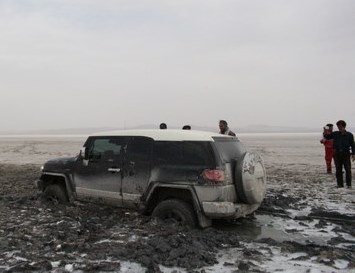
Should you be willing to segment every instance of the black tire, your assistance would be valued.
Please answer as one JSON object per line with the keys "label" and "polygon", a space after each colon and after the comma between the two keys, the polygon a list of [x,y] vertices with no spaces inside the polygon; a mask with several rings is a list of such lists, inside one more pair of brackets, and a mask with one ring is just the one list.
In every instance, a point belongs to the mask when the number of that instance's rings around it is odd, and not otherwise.
{"label": "black tire", "polygon": [[169,199],[161,202],[156,206],[152,214],[152,217],[156,217],[166,223],[178,224],[179,225],[188,226],[192,228],[196,227],[197,223],[195,213],[192,208],[191,205],[183,201],[176,199]]}
{"label": "black tire", "polygon": [[61,204],[65,204],[69,201],[65,191],[64,187],[58,184],[51,184],[46,187],[44,191],[44,195],[46,199],[47,200],[52,202],[56,204],[60,203]]}

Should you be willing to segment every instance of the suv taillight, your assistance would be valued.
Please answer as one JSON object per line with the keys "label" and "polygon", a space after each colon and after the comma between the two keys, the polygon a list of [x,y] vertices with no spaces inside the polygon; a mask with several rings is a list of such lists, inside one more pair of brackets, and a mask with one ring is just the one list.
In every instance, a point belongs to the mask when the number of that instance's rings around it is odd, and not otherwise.
{"label": "suv taillight", "polygon": [[215,169],[205,169],[202,174],[203,178],[206,180],[210,181],[214,183],[219,183],[224,182],[225,178],[224,171]]}

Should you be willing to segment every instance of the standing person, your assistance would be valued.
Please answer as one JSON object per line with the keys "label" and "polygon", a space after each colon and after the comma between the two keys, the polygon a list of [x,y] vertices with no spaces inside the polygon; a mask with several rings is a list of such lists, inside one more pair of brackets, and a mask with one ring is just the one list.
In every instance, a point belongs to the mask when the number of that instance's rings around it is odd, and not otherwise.
{"label": "standing person", "polygon": [[229,135],[232,136],[236,136],[236,134],[229,129],[228,124],[225,120],[220,120],[219,122],[219,126],[220,130],[219,134]]}
{"label": "standing person", "polygon": [[335,152],[333,145],[333,140],[331,139],[326,139],[325,136],[331,134],[333,131],[333,124],[329,123],[327,125],[323,127],[323,138],[319,141],[324,145],[325,149],[325,159],[326,163],[327,173],[330,174],[332,173],[332,159],[334,158]]}
{"label": "standing person", "polygon": [[161,129],[167,129],[167,127],[166,123],[161,123],[159,127]]}
{"label": "standing person", "polygon": [[323,136],[327,139],[333,139],[333,143],[335,151],[335,158],[334,156],[335,161],[336,173],[337,184],[338,188],[344,187],[343,178],[343,174],[342,170],[344,165],[346,177],[346,182],[347,188],[351,188],[352,177],[351,170],[351,163],[350,156],[352,153],[352,160],[355,160],[355,150],[354,137],[352,133],[346,131],[346,122],[343,120],[339,120],[336,124],[339,131],[333,132],[329,134]]}

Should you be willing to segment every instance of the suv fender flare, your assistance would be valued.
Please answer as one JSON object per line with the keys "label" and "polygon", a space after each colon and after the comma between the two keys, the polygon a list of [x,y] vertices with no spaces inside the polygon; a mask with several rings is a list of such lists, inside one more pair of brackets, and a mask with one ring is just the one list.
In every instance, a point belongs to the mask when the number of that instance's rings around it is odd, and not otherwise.
{"label": "suv fender flare", "polygon": [[150,187],[148,189],[145,195],[142,197],[147,207],[152,203],[154,202],[153,197],[154,199],[154,193],[161,189],[174,190],[174,189],[182,191],[187,191],[191,194],[192,204],[194,210],[196,214],[199,225],[199,226],[203,228],[211,226],[212,222],[211,219],[207,218],[204,214],[203,211],[193,187],[193,186],[188,185],[170,184],[162,183],[156,182],[158,183],[152,183]]}
{"label": "suv fender flare", "polygon": [[72,203],[75,199],[76,195],[70,175],[61,173],[45,172],[43,172],[39,181],[37,181],[37,185],[44,191],[47,178],[56,178],[60,177],[60,178],[64,179],[65,187],[66,192],[70,203]]}

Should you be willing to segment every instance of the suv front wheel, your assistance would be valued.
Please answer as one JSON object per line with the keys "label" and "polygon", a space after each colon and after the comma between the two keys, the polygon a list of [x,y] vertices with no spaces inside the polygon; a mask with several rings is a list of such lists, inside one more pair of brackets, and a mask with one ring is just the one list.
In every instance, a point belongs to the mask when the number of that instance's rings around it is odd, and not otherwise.
{"label": "suv front wheel", "polygon": [[196,217],[191,205],[183,201],[176,199],[169,199],[161,202],[156,206],[152,214],[152,216],[160,219],[167,223],[176,223],[187,226],[192,227],[196,227]]}
{"label": "suv front wheel", "polygon": [[59,203],[64,204],[68,202],[68,199],[64,189],[61,185],[57,184],[51,184],[46,187],[44,191],[44,195],[46,199],[55,203],[55,204]]}

